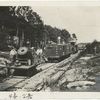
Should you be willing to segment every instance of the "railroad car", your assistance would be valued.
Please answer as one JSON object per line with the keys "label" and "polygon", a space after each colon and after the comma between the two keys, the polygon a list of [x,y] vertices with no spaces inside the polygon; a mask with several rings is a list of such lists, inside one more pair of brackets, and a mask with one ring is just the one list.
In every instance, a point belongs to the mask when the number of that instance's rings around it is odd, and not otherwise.
{"label": "railroad car", "polygon": [[68,43],[66,44],[48,44],[45,48],[44,53],[45,51],[45,55],[48,59],[49,60],[55,60],[53,59],[61,60],[69,56],[70,56],[70,54],[77,52],[77,46],[72,45],[74,44]]}
{"label": "railroad car", "polygon": [[[17,76],[15,75],[20,76],[31,76],[35,74],[36,73],[37,73],[36,67],[38,64],[36,61],[38,60],[35,54],[34,55],[34,51],[27,47],[21,47],[17,50],[17,54],[13,57],[13,62],[12,60],[11,64],[5,66],[1,66],[1,68],[5,69],[6,67],[8,71],[5,71],[8,72],[4,74],[7,74],[9,76],[10,75],[14,76],[13,75]],[[2,70],[2,72],[6,72],[4,71],[6,70]]]}
{"label": "railroad car", "polygon": [[29,49],[31,48],[25,47],[20,47],[17,52],[18,52],[15,58],[15,60],[13,66],[10,67],[15,70],[14,74],[21,75],[22,75],[30,76],[36,73],[36,65],[39,63],[35,62],[36,60],[36,58],[34,50]]}

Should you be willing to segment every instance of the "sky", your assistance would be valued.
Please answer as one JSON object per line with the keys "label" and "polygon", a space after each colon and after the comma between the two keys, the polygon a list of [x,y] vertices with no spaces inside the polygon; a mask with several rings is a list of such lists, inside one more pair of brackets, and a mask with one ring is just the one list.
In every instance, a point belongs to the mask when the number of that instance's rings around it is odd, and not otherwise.
{"label": "sky", "polygon": [[61,29],[65,29],[69,31],[71,34],[74,33],[75,33],[78,39],[77,43],[84,42],[91,42],[96,39],[96,40],[100,41],[100,6],[36,6],[32,7],[33,11],[37,12],[41,17],[44,23],[45,24],[53,26],[51,27],[56,27]]}

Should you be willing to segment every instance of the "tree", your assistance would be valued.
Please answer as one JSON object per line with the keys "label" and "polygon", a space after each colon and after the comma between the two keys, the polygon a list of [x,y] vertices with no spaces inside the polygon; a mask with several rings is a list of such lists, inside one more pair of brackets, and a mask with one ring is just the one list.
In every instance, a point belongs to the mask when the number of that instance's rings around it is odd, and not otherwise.
{"label": "tree", "polygon": [[46,40],[52,41],[57,43],[57,39],[59,35],[62,39],[63,40],[67,43],[69,38],[70,38],[70,34],[66,29],[62,29],[62,30],[55,27],[53,29],[53,27],[49,25],[45,25],[44,27],[46,31],[45,33],[47,38],[49,38]]}
{"label": "tree", "polygon": [[[27,39],[31,40],[31,44],[33,45],[36,44],[35,41],[39,44],[43,39],[42,39],[43,37],[42,36],[44,28],[43,26],[43,22],[38,14],[31,9],[31,7],[27,6],[8,6],[6,7],[0,7],[0,26],[1,26],[0,30],[1,32],[1,28],[5,33],[7,35],[13,36],[18,35],[20,37],[21,37],[23,32],[24,32],[25,36],[24,34],[25,38],[24,38],[26,42]],[[1,34],[3,34],[3,32],[0,33]]]}
{"label": "tree", "polygon": [[65,42],[67,43],[69,41],[70,35],[70,33],[66,30],[65,29],[61,30],[62,35],[61,33],[61,35]]}
{"label": "tree", "polygon": [[95,39],[92,43],[88,43],[86,46],[86,49],[87,53],[93,54],[98,53],[100,53],[100,42],[99,42],[96,40]]}
{"label": "tree", "polygon": [[12,7],[12,11],[14,11],[14,12],[13,16],[17,16],[20,20],[24,20],[23,19],[33,28],[30,35],[29,34],[29,30],[31,29],[27,28],[26,30],[28,35],[25,37],[29,36],[29,38],[34,38],[30,40],[32,41],[31,42],[33,45],[36,41],[39,45],[41,41],[42,43],[43,39],[43,32],[44,28],[43,21],[42,21],[40,16],[35,12],[33,11],[31,7],[27,6],[19,6],[17,7]]}

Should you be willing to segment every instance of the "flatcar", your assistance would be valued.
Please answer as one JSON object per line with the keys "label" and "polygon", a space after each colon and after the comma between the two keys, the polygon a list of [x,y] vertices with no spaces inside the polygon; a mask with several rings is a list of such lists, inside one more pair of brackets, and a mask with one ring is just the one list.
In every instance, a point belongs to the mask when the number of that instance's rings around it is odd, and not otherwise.
{"label": "flatcar", "polygon": [[[36,72],[37,74],[36,66],[39,64],[35,61],[37,61],[37,58],[34,52],[35,51],[31,49],[26,47],[21,47],[17,50],[17,54],[13,57],[13,61],[7,65],[3,66],[0,67],[4,69],[6,68],[8,71],[6,71],[8,73],[5,73],[9,76],[10,75],[14,76],[13,75],[17,76],[15,75],[20,76],[31,76],[35,74]],[[4,71],[6,70],[2,70],[2,72],[6,72]]]}
{"label": "flatcar", "polygon": [[19,75],[25,75],[23,76],[27,75],[25,76],[30,76],[36,73],[36,66],[38,63],[36,61],[36,56],[34,50],[31,49],[27,47],[20,47],[17,52],[18,52],[15,58],[14,64],[11,66],[11,70],[12,69],[16,70],[14,72],[15,76],[16,74]]}
{"label": "flatcar", "polygon": [[45,48],[44,53],[45,51],[45,56],[46,56],[48,60],[52,60],[56,59],[57,60],[61,60],[69,56],[70,56],[70,54],[77,52],[77,46],[70,43],[66,43],[68,44],[48,44]]}

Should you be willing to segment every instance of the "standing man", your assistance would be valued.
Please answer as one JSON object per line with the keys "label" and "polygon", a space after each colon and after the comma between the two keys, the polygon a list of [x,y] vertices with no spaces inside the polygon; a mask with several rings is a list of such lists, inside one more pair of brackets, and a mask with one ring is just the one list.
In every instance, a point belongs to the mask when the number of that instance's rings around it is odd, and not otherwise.
{"label": "standing man", "polygon": [[12,63],[15,61],[17,53],[16,49],[13,47],[12,48],[10,52],[10,58]]}
{"label": "standing man", "polygon": [[[10,52],[10,56],[11,64],[15,64],[13,63],[15,62],[17,53],[16,48],[12,47],[11,51]],[[14,77],[13,76],[15,70],[14,69],[10,69],[9,71],[10,77]],[[10,64],[10,66],[11,66],[11,65]]]}
{"label": "standing man", "polygon": [[38,63],[41,63],[42,61],[42,55],[43,51],[39,46],[37,50],[38,51],[36,51]]}

